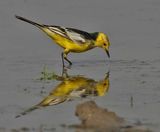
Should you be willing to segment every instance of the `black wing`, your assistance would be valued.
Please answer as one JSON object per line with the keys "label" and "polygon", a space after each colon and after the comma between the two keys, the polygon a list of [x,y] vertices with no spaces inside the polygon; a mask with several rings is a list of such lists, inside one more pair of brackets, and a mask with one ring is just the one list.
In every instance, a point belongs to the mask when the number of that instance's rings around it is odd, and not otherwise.
{"label": "black wing", "polygon": [[72,28],[66,28],[67,30],[68,36],[73,40],[77,42],[79,42],[83,43],[87,41],[97,40],[96,39],[99,33],[97,32],[93,33],[89,33],[84,31]]}
{"label": "black wing", "polygon": [[79,44],[83,44],[87,42],[88,41],[95,40],[98,34],[99,33],[90,33],[76,29],[72,28],[67,28],[59,26],[48,26],[46,25],[49,29],[55,33],[56,33],[62,36],[75,42]]}

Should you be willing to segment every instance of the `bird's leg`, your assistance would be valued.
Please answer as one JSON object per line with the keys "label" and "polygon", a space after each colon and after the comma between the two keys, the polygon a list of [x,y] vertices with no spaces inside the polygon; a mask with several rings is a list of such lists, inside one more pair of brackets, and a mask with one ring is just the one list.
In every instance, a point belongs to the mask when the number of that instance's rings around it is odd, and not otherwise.
{"label": "bird's leg", "polygon": [[67,69],[65,67],[62,73],[63,80],[64,79],[69,78],[69,76],[67,72]]}
{"label": "bird's leg", "polygon": [[69,64],[68,68],[69,67],[73,64],[72,63],[67,57],[68,52],[69,54],[69,50],[65,49],[63,55],[63,57]]}
{"label": "bird's leg", "polygon": [[67,49],[65,49],[63,55],[64,58],[69,64],[68,68],[70,68],[72,64],[72,63],[67,57],[67,55],[70,51]]}
{"label": "bird's leg", "polygon": [[[64,72],[65,74],[66,71],[64,70],[68,70],[66,68],[70,68],[72,64],[72,63],[69,59],[68,61],[67,54],[69,53],[66,49],[64,53],[63,51],[61,55],[63,67],[62,72],[62,76]],[[69,66],[67,67],[65,65],[64,59],[65,60],[69,63]]]}
{"label": "bird's leg", "polygon": [[61,55],[62,61],[62,67],[63,65],[62,70],[62,77],[64,74],[66,69],[65,68],[64,59],[64,55],[63,51]]}
{"label": "bird's leg", "polygon": [[69,64],[69,68],[72,64],[72,63],[68,58],[64,56],[64,58]]}
{"label": "bird's leg", "polygon": [[62,51],[61,55],[62,61],[63,70],[65,66],[64,61],[64,53]]}

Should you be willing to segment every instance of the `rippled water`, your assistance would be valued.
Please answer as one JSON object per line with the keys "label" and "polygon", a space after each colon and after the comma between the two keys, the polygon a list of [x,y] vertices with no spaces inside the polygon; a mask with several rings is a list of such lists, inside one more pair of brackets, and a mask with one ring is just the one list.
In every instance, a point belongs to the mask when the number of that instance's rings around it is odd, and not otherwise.
{"label": "rippled water", "polygon": [[78,119],[74,115],[75,106],[85,100],[76,100],[34,111],[20,118],[15,118],[16,115],[38,103],[51,92],[50,91],[60,82],[54,81],[47,83],[35,80],[39,77],[44,66],[59,75],[61,74],[61,61],[60,54],[62,50],[37,29],[30,25],[19,21],[14,18],[15,14],[23,16],[33,20],[47,24],[52,24],[78,28],[84,30],[91,32],[98,31],[102,31],[108,34],[111,42],[111,46],[110,50],[111,58],[109,61],[104,51],[100,49],[96,49],[80,54],[70,54],[69,57],[73,62],[73,67],[68,72],[69,75],[83,75],[96,81],[103,79],[106,73],[110,70],[110,86],[109,91],[106,96],[94,98],[98,105],[115,112],[120,116],[131,122],[139,122],[151,129],[158,132],[160,128],[160,120],[159,116],[160,106],[160,85],[159,81],[160,75],[160,36],[160,19],[159,15],[160,9],[160,2],[157,0],[148,1],[150,0],[133,1],[123,0],[104,0],[94,1],[88,0],[84,1],[72,0],[66,2],[65,0],[54,1],[48,0],[47,1],[37,0],[33,1],[29,0],[20,1],[20,0],[4,1],[0,1],[0,18],[1,16],[0,26],[0,75],[0,131],[6,130],[19,129],[24,127],[32,131],[55,131],[59,132],[64,131],[71,131],[60,126],[61,124],[69,125],[79,123]]}

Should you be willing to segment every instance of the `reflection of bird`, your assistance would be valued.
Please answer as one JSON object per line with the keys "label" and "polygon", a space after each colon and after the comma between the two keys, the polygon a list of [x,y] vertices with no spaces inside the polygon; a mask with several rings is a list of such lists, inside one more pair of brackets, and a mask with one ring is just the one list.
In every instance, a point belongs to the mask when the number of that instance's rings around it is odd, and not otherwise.
{"label": "reflection of bird", "polygon": [[110,57],[109,50],[110,43],[108,38],[105,34],[100,32],[90,33],[76,29],[72,28],[68,28],[52,25],[45,25],[36,23],[25,18],[19,16],[15,16],[16,18],[29,23],[39,28],[43,31],[50,37],[60,46],[63,48],[64,48],[64,53],[63,51],[62,56],[63,68],[64,66],[64,59],[71,65],[72,65],[71,60],[70,62],[67,58],[67,54],[70,52],[74,52],[77,53],[84,52],[86,51],[94,48],[97,47],[103,48],[106,52],[108,56],[109,57]]}
{"label": "reflection of bird", "polygon": [[75,98],[80,97],[82,98],[90,96],[104,96],[107,91],[108,91],[109,87],[109,74],[108,72],[106,76],[103,80],[97,81],[81,76],[74,76],[63,78],[61,83],[56,86],[50,94],[46,97],[38,104],[29,109],[17,116],[15,117],[19,117],[22,115],[24,115],[36,109],[43,107],[60,104],[61,103],[65,101],[73,100]]}

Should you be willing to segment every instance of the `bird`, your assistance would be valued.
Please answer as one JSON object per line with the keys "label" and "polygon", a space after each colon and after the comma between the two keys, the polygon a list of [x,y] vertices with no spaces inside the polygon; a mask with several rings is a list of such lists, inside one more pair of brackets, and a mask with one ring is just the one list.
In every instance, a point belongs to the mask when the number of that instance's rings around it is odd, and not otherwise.
{"label": "bird", "polygon": [[76,99],[77,98],[86,98],[100,96],[104,96],[109,90],[110,83],[109,80],[109,73],[108,71],[105,75],[104,79],[98,81],[91,78],[86,77],[81,75],[77,75],[71,76],[67,74],[67,76],[58,76],[57,74],[56,80],[61,82],[59,84],[55,86],[48,96],[47,96],[39,103],[26,110],[18,115],[17,114],[16,118],[22,117],[20,116],[25,115],[37,109],[38,109],[49,106],[57,105],[67,101],[71,101]]}
{"label": "bird", "polygon": [[68,62],[70,67],[72,64],[72,63],[67,57],[67,56],[70,52],[75,53],[79,53],[87,51],[92,49],[96,47],[100,47],[100,48],[104,49],[110,59],[109,46],[110,48],[110,42],[108,36],[102,32],[95,32],[91,33],[77,29],[73,28],[69,28],[61,26],[51,25],[40,24],[36,22],[34,22],[23,17],[16,15],[15,16],[16,18],[20,20],[24,21],[33,25],[37,27],[45,33],[57,44],[64,49],[62,53],[61,54],[63,68],[64,70],[65,64],[64,60]]}

